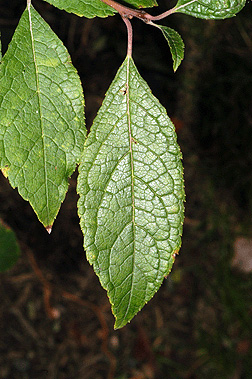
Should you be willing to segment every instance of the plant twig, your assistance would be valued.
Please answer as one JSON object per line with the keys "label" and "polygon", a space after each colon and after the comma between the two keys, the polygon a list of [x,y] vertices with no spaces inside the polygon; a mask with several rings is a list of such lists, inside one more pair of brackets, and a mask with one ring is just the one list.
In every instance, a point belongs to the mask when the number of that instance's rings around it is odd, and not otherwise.
{"label": "plant twig", "polygon": [[[108,347],[109,330],[103,313],[99,307],[89,302],[90,301],[83,300],[76,295],[66,291],[61,291],[61,296],[66,299],[88,308],[92,310],[98,319],[100,323],[102,330],[102,336],[101,334],[102,343],[101,347],[103,352],[107,357],[110,364],[107,379],[113,379],[116,367],[117,362],[115,357]],[[32,252],[26,245],[23,245],[24,249],[25,250],[30,264],[33,270],[42,284],[43,286],[43,293],[45,309],[47,314],[49,318],[54,319],[59,316],[58,310],[52,307],[50,303],[52,292],[52,285],[44,276],[38,265]],[[24,322],[21,318],[20,314],[17,310],[13,308],[16,315],[20,316],[21,321],[24,325]]]}
{"label": "plant twig", "polygon": [[118,3],[113,0],[100,0],[104,3],[108,5],[117,11],[121,16],[126,25],[127,29],[128,37],[128,49],[127,54],[130,58],[132,55],[132,47],[133,33],[132,26],[130,20],[134,17],[139,18],[147,24],[158,27],[160,27],[152,22],[157,21],[162,19],[174,13],[179,9],[185,6],[193,3],[198,0],[192,0],[187,4],[172,8],[165,12],[156,16],[153,16],[142,10],[133,9]]}
{"label": "plant twig", "polygon": [[130,8],[121,4],[120,4],[113,0],[100,0],[104,3],[110,6],[114,9],[123,17],[129,18],[130,19],[134,17],[136,17],[142,19],[144,22],[146,18],[146,14],[147,15],[149,14],[143,10],[139,10]]}
{"label": "plant twig", "polygon": [[168,16],[176,12],[180,9],[189,5],[197,1],[198,0],[192,0],[186,4],[182,4],[181,6],[177,7],[176,6],[156,16],[153,16],[143,10],[133,9],[118,3],[116,1],[112,0],[100,0],[104,3],[108,5],[114,9],[123,17],[127,19],[130,19],[134,17],[141,19],[143,21],[148,24],[152,21],[157,21],[167,17]]}
{"label": "plant twig", "polygon": [[110,364],[109,371],[107,377],[107,379],[113,379],[115,374],[116,366],[117,361],[113,353],[109,350],[108,345],[109,329],[103,313],[99,307],[87,301],[82,299],[76,295],[68,292],[66,291],[62,291],[62,295],[64,298],[82,306],[90,308],[94,313],[98,319],[102,328],[101,338],[102,340],[101,349],[108,359]]}
{"label": "plant twig", "polygon": [[197,1],[198,0],[192,0],[186,4],[182,4],[181,6],[177,7],[176,6],[156,16],[152,16],[148,14],[147,15],[146,17],[151,21],[157,21],[167,17],[168,16],[176,12],[180,9],[189,5]]}
{"label": "plant twig", "polygon": [[29,334],[35,341],[39,341],[39,336],[35,329],[33,327],[23,315],[19,308],[17,307],[11,307],[10,312],[16,316],[22,326],[25,330],[27,334]]}
{"label": "plant twig", "polygon": [[46,280],[41,271],[34,257],[33,253],[29,249],[27,246],[24,246],[26,251],[27,256],[30,264],[34,272],[37,276],[43,286],[43,295],[45,310],[47,315],[50,319],[54,319],[59,317],[59,313],[57,309],[51,306],[51,300],[52,288],[50,283]]}

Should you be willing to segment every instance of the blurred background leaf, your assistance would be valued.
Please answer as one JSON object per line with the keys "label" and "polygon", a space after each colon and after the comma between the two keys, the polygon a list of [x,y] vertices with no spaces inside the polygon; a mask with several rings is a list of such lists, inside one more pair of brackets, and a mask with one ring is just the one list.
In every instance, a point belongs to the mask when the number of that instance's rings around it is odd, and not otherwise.
{"label": "blurred background leaf", "polygon": [[19,246],[18,246],[15,234],[10,228],[3,224],[2,220],[0,218],[0,272],[6,271],[7,270],[11,268],[17,261],[19,257],[20,253]]}

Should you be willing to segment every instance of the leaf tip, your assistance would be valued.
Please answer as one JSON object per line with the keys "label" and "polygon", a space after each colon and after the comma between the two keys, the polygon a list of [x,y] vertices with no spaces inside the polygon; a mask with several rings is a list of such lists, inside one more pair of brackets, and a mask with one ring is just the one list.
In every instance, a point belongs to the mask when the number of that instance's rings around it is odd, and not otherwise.
{"label": "leaf tip", "polygon": [[127,321],[123,323],[121,322],[117,322],[117,321],[116,319],[114,326],[114,330],[118,330],[125,326],[127,323]]}
{"label": "leaf tip", "polygon": [[115,318],[114,329],[115,330],[116,330],[120,329],[126,325],[131,321],[134,316],[133,316],[130,318],[129,319],[124,317],[120,317],[114,313],[113,306],[112,308],[112,312]]}
{"label": "leaf tip", "polygon": [[52,225],[50,225],[46,227],[45,228],[49,235],[50,233],[51,235],[52,229]]}

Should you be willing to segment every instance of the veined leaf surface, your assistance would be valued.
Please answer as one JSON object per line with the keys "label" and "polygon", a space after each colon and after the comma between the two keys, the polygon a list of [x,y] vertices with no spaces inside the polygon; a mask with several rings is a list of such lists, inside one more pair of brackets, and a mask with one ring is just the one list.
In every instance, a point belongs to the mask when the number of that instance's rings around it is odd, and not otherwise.
{"label": "veined leaf surface", "polygon": [[245,6],[246,0],[179,0],[176,6],[178,8],[177,12],[187,14],[196,17],[206,19],[222,19],[229,18],[234,16]]}
{"label": "veined leaf surface", "polygon": [[72,65],[68,52],[62,43],[31,5],[24,12],[0,67],[0,166],[13,187],[18,187],[19,192],[25,200],[29,201],[37,214],[40,221],[47,227],[51,226],[57,214],[68,187],[68,178],[73,172],[83,149],[86,132],[84,124],[84,102],[81,84],[76,71]]}
{"label": "veined leaf surface", "polygon": [[107,290],[116,320],[115,327],[119,328],[125,325],[153,296],[170,270],[174,261],[174,253],[180,249],[183,218],[184,191],[183,186],[183,173],[180,150],[177,143],[174,128],[164,109],[152,94],[148,86],[139,74],[132,59],[127,57],[117,74],[108,91],[104,102],[97,115],[85,144],[78,181],[78,192],[80,196],[78,206],[84,238],[84,244],[89,262],[93,265],[103,287]]}
{"label": "veined leaf surface", "polygon": [[[64,10],[70,13],[73,13],[79,16],[84,16],[88,18],[92,18],[96,16],[103,17],[114,15],[117,12],[113,8],[104,3],[100,0],[44,0],[56,7],[60,9]],[[122,3],[132,5],[139,8],[146,7],[152,7],[157,5],[156,0],[127,0]]]}

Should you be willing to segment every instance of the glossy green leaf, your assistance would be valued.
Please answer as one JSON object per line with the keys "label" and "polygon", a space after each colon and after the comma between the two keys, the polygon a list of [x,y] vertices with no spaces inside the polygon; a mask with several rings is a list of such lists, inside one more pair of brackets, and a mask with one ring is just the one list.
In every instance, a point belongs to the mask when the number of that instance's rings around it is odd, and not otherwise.
{"label": "glossy green leaf", "polygon": [[[103,17],[114,15],[117,12],[113,8],[107,5],[100,0],[44,0],[56,7],[60,9],[64,10],[70,13],[73,13],[79,16],[84,16],[88,18],[92,18],[96,16]],[[127,0],[122,3],[128,6],[132,5],[139,8],[156,6],[157,4],[156,0]]]}
{"label": "glossy green leaf", "polygon": [[24,11],[7,52],[3,58],[0,68],[0,165],[3,172],[8,178],[12,187],[18,187],[19,192],[23,198],[29,201],[37,214],[40,221],[48,228],[52,225],[68,188],[68,178],[73,172],[82,152],[86,133],[84,123],[84,102],[81,84],[76,71],[72,65],[68,52],[62,43],[31,5]]}
{"label": "glossy green leaf", "polygon": [[159,25],[155,25],[161,30],[169,45],[172,56],[173,62],[173,66],[174,72],[176,71],[184,57],[184,43],[179,33],[177,32],[173,29],[169,27]]}
{"label": "glossy green leaf", "polygon": [[207,19],[222,19],[232,17],[234,16],[245,6],[246,0],[179,0],[176,6],[177,8],[177,12],[183,13],[189,15],[200,18]]}
{"label": "glossy green leaf", "polygon": [[108,91],[86,141],[78,181],[78,192],[80,196],[78,206],[84,238],[84,244],[89,262],[93,265],[103,287],[107,290],[116,320],[115,327],[119,328],[125,325],[153,296],[160,286],[165,276],[170,272],[174,259],[174,254],[180,249],[183,218],[184,191],[183,186],[183,173],[180,150],[177,143],[174,128],[164,109],[152,94],[148,86],[139,74],[132,59],[127,57],[117,74]]}
{"label": "glossy green leaf", "polygon": [[20,250],[16,240],[16,237],[13,231],[5,225],[0,221],[0,273],[9,269],[15,264],[18,259],[20,254]]}

